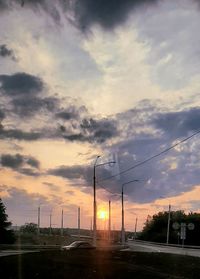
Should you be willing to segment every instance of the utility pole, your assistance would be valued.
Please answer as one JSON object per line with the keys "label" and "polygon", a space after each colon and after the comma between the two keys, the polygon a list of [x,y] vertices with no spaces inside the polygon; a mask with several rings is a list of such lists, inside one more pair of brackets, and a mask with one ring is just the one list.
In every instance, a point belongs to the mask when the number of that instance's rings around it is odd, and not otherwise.
{"label": "utility pole", "polygon": [[97,210],[96,203],[96,167],[95,169],[97,161],[100,156],[97,156],[96,159],[93,169],[93,200],[94,198],[93,205],[93,244],[96,248],[96,237],[97,239],[96,232],[96,216],[97,212],[96,208]]}
{"label": "utility pole", "polygon": [[61,236],[63,236],[63,210],[62,208],[61,217]]}
{"label": "utility pole", "polygon": [[167,231],[167,235],[166,244],[169,244],[169,238],[170,224],[170,219],[171,215],[170,217],[171,213],[170,215],[171,211],[171,206],[169,203],[168,217]]}
{"label": "utility pole", "polygon": [[122,240],[121,238],[122,244],[123,245],[125,245],[125,234],[124,219],[124,202],[123,193],[124,195],[123,189],[123,185],[122,187],[121,199],[122,207],[122,225],[121,232],[121,236]]}
{"label": "utility pole", "polygon": [[80,240],[80,207],[78,207],[78,236]]}
{"label": "utility pole", "polygon": [[137,179],[126,182],[122,184],[121,200],[122,208],[122,220],[121,235],[121,239],[122,245],[125,245],[125,233],[124,218],[124,186],[131,183],[136,182],[140,181],[139,180],[135,180]]}
{"label": "utility pole", "polygon": [[135,227],[134,240],[136,239],[137,225],[138,218],[136,217]]}
{"label": "utility pole", "polygon": [[49,222],[50,220],[49,231],[50,236],[52,232],[52,213],[50,213],[50,217]]}
{"label": "utility pole", "polygon": [[101,156],[97,156],[93,167],[93,244],[96,248],[97,232],[97,226],[96,222],[97,216],[97,212],[96,195],[96,167],[99,167],[104,165],[116,163],[113,161],[111,161],[103,163],[97,165],[97,161],[100,157]]}
{"label": "utility pole", "polygon": [[38,225],[37,232],[39,236],[40,233],[40,205],[38,208]]}
{"label": "utility pole", "polygon": [[92,230],[93,226],[92,219],[91,217],[90,230],[90,235],[92,238]]}
{"label": "utility pole", "polygon": [[108,231],[108,239],[110,243],[111,240],[111,202],[109,199],[109,216]]}

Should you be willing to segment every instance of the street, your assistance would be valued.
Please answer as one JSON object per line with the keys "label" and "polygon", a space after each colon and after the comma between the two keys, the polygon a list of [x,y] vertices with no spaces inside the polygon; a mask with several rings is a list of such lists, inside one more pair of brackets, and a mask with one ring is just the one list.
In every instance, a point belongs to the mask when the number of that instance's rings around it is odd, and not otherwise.
{"label": "street", "polygon": [[126,250],[129,250],[139,252],[150,252],[163,253],[167,253],[174,254],[191,256],[200,257],[200,249],[194,249],[178,247],[167,246],[159,244],[155,244],[143,242],[135,241],[128,241],[129,248]]}

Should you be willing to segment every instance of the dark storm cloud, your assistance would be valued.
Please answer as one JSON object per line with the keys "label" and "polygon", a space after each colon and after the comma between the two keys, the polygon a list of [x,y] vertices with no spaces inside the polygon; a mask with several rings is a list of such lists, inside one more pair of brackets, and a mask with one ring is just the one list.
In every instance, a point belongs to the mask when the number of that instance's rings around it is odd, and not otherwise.
{"label": "dark storm cloud", "polygon": [[26,156],[19,154],[14,155],[6,154],[2,154],[0,158],[1,163],[2,167],[8,167],[14,169],[18,169],[24,166],[25,165],[29,165],[31,167],[38,169],[40,164],[38,160],[30,156]]}
{"label": "dark storm cloud", "polygon": [[30,156],[26,159],[28,160],[26,161],[28,165],[32,166],[33,168],[37,168],[38,169],[40,165],[39,161],[36,159]]}
{"label": "dark storm cloud", "polygon": [[79,119],[77,119],[77,122],[72,125],[72,129],[67,130],[67,128],[63,125],[60,126],[60,130],[62,133],[63,138],[64,138],[70,141],[76,141],[94,143],[103,143],[109,140],[118,136],[119,134],[117,123],[114,119],[104,119],[83,118],[81,121],[81,117],[79,114]]}
{"label": "dark storm cloud", "polygon": [[43,0],[9,0],[6,5],[6,0],[0,0],[0,7],[2,6],[4,10],[10,8],[11,9],[17,6],[23,8],[23,9],[30,8],[37,12],[37,11],[42,10],[46,12],[57,24],[61,24],[61,10],[72,23],[79,28],[83,32],[87,31],[92,25],[97,24],[108,30],[110,30],[123,23],[127,20],[131,12],[135,9],[142,6],[147,6],[156,4],[160,0],[94,0],[59,0],[55,1]]}
{"label": "dark storm cloud", "polygon": [[10,57],[11,59],[15,60],[15,56],[13,50],[8,48],[7,45],[3,44],[1,45],[0,46],[0,56],[4,58],[6,57]]}
{"label": "dark storm cloud", "polygon": [[84,166],[60,166],[60,167],[48,171],[48,174],[58,176],[69,179],[86,179],[86,178],[91,171],[91,168]]}
{"label": "dark storm cloud", "polygon": [[[87,185],[83,184],[86,186],[91,186],[93,182],[93,168],[92,166],[84,165],[76,165],[72,166],[60,166],[54,169],[51,169],[47,171],[47,174],[52,175],[59,176],[63,178],[70,179],[80,179],[84,181],[84,183],[87,183]],[[97,176],[104,177],[110,175],[111,173],[108,169],[102,168],[98,168],[97,172]],[[77,187],[81,186],[79,185],[81,184],[77,183]],[[74,183],[73,186],[76,186],[76,183]]]}
{"label": "dark storm cloud", "polygon": [[38,132],[28,132],[18,129],[4,129],[4,128],[0,126],[0,139],[14,139],[18,140],[33,141],[37,140],[43,137],[42,133]]}
{"label": "dark storm cloud", "polygon": [[20,168],[22,169],[18,170],[19,173],[27,176],[37,177],[41,175],[41,173],[33,169],[29,168]]}
{"label": "dark storm cloud", "polygon": [[96,120],[92,118],[88,118],[90,119],[83,119],[80,126],[85,135],[88,135],[95,141],[102,143],[109,139],[110,139],[119,135],[119,133],[117,127],[117,123],[115,120],[109,119],[102,119]]}
{"label": "dark storm cloud", "polygon": [[88,112],[86,107],[84,106],[80,106],[80,107],[73,105],[72,105],[68,107],[64,109],[63,109],[55,115],[56,117],[57,118],[65,120],[78,119],[80,119],[82,114],[87,114]]}
{"label": "dark storm cloud", "polygon": [[85,142],[89,142],[91,141],[90,138],[87,137],[80,133],[76,134],[73,134],[63,135],[64,140],[65,139],[73,142],[74,141]]}
{"label": "dark storm cloud", "polygon": [[158,0],[108,0],[110,1],[104,0],[76,0],[72,1],[67,1],[69,6],[65,7],[71,9],[74,14],[75,20],[75,24],[83,31],[87,30],[91,26],[94,24],[99,24],[104,28],[109,30],[125,22],[128,18],[130,13],[136,8],[145,5],[152,5],[158,2]]}
{"label": "dark storm cloud", "polygon": [[14,97],[20,96],[24,96],[29,97],[34,96],[40,93],[44,88],[44,84],[42,80],[38,77],[25,73],[15,73],[17,74],[9,75],[0,75],[0,91],[1,91],[6,95]]}
{"label": "dark storm cloud", "polygon": [[188,135],[189,132],[194,131],[200,130],[200,108],[198,107],[197,107],[186,110],[177,112],[161,113],[157,114],[152,120],[152,122],[155,126],[157,128],[163,131],[168,135],[171,137],[180,137]]}
{"label": "dark storm cloud", "polygon": [[16,169],[20,167],[24,164],[24,160],[23,156],[22,156],[19,154],[14,155],[4,154],[5,155],[1,155],[1,165],[4,167],[8,167],[14,169]]}
{"label": "dark storm cloud", "polygon": [[60,112],[56,114],[56,117],[59,118],[66,120],[68,120],[72,119],[77,118],[77,115],[72,112],[62,111],[64,112]]}
{"label": "dark storm cloud", "polygon": [[0,109],[0,121],[1,121],[5,118],[5,114],[4,111]]}
{"label": "dark storm cloud", "polygon": [[48,111],[52,112],[57,109],[59,101],[58,99],[53,97],[41,98],[35,96],[33,97],[19,98],[15,98],[11,100],[11,104],[13,105],[13,112],[23,118],[24,117],[30,117],[32,116],[39,111]]}

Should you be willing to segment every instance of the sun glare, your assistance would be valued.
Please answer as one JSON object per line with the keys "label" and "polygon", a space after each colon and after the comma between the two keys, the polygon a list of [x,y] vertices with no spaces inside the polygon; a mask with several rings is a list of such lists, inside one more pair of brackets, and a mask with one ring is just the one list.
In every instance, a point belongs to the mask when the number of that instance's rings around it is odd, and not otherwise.
{"label": "sun glare", "polygon": [[99,210],[97,214],[99,219],[104,219],[102,220],[108,219],[108,213],[104,210]]}

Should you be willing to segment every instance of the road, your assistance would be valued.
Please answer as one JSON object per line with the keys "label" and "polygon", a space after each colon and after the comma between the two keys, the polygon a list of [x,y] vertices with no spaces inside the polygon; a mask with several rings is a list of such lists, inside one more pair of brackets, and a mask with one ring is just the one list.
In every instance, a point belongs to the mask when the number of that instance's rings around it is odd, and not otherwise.
{"label": "road", "polygon": [[27,253],[40,252],[35,250],[34,251],[22,250],[0,250],[0,257],[9,256],[16,255],[20,255],[26,253]]}
{"label": "road", "polygon": [[167,246],[155,244],[149,244],[145,242],[129,241],[128,242],[129,247],[128,250],[142,252],[150,252],[163,253],[167,253],[174,254],[191,256],[200,257],[200,249],[195,249],[176,247]]}

